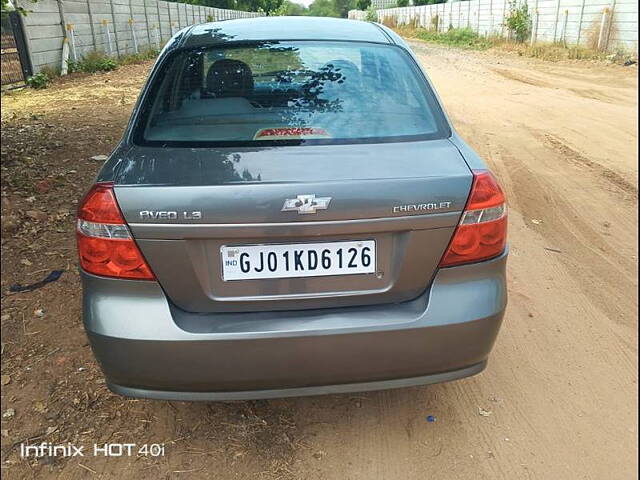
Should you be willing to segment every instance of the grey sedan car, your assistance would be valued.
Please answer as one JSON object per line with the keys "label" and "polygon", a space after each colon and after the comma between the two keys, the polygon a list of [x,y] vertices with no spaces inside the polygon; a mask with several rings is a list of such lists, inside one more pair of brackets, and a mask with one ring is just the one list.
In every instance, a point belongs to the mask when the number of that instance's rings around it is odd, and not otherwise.
{"label": "grey sedan car", "polygon": [[504,193],[484,163],[453,130],[428,79],[405,42],[392,31],[378,24],[337,19],[274,17],[210,23],[184,28],[166,45],[153,68],[122,139],[78,208],[77,234],[83,286],[84,326],[111,390],[125,396],[181,400],[250,399],[372,390],[449,381],[482,372],[502,322],[507,296],[505,275],[507,218]]}

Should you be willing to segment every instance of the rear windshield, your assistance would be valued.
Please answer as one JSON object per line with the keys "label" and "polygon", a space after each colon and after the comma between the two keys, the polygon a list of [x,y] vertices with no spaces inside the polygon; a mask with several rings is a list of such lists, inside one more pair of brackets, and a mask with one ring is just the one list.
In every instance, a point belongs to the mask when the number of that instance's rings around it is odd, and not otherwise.
{"label": "rear windshield", "polygon": [[173,53],[167,58],[157,74],[141,111],[134,135],[136,143],[160,146],[246,146],[269,144],[297,144],[378,142],[442,138],[447,134],[447,126],[433,93],[409,55],[400,47],[352,42],[305,42],[265,42],[258,44],[197,49]]}

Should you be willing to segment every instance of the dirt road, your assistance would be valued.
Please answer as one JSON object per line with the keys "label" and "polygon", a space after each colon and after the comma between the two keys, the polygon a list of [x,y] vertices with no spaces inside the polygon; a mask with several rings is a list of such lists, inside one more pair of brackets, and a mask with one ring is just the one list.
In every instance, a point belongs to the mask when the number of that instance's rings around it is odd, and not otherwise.
{"label": "dirt road", "polygon": [[[105,75],[72,80],[44,92],[28,92],[3,98],[3,212],[11,222],[3,246],[3,411],[15,409],[14,416],[2,419],[2,469],[8,478],[155,478],[451,479],[627,479],[637,477],[637,200],[636,69],[587,63],[559,64],[415,45],[456,127],[491,164],[507,191],[510,207],[510,301],[505,323],[487,370],[477,377],[449,384],[371,393],[251,402],[194,404],[125,400],[107,392],[80,328],[78,278],[74,270],[72,199],[89,183],[99,164],[88,157],[109,152],[121,131],[147,67],[133,66]],[[165,443],[166,456],[158,458],[72,458],[30,463],[19,458],[18,443],[42,435],[36,441],[90,445],[94,442]],[[9,284],[39,278],[38,269],[69,268],[60,281],[32,293],[5,295]]]}

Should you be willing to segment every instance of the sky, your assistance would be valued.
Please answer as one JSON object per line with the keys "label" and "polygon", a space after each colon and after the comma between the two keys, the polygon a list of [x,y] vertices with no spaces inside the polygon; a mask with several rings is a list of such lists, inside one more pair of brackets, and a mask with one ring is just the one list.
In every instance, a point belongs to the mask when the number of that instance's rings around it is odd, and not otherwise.
{"label": "sky", "polygon": [[301,4],[307,7],[314,1],[312,0],[291,0],[292,2]]}

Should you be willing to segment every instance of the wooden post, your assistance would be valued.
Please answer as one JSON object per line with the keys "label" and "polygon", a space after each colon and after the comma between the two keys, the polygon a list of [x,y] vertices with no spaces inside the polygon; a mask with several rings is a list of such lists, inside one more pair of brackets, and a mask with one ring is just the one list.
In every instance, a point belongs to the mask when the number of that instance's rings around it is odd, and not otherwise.
{"label": "wooden post", "polygon": [[94,25],[94,19],[90,0],[86,0],[89,20],[91,33],[92,37],[93,45],[94,50],[97,50],[97,40]]}
{"label": "wooden post", "polygon": [[149,20],[147,9],[147,0],[143,0],[144,12],[145,20],[145,24],[148,42],[149,47],[151,47],[152,43]]}
{"label": "wooden post", "polygon": [[60,75],[63,76],[67,74],[68,72],[69,46],[68,37],[65,36],[63,39],[62,52],[62,58]]}
{"label": "wooden post", "polygon": [[[535,19],[535,21],[533,26],[533,30],[530,41],[530,45],[534,45],[537,41],[538,26],[539,16],[539,12],[537,6],[536,7],[534,11]],[[536,1],[536,6],[537,4],[537,0]]]}
{"label": "wooden post", "polygon": [[103,29],[105,33],[104,34],[106,37],[109,50],[109,55],[113,55],[113,46],[112,44],[110,30],[108,25],[108,21],[104,18],[101,22]]}
{"label": "wooden post", "polygon": [[161,28],[162,22],[160,8],[159,1],[156,1],[156,6],[158,21],[158,26],[159,44],[161,44],[163,40],[162,33],[162,26]]}
{"label": "wooden post", "polygon": [[170,39],[173,35],[173,26],[171,12],[171,7],[172,3],[166,3],[169,21],[170,33],[169,37]]}
{"label": "wooden post", "polygon": [[559,17],[560,5],[560,1],[562,0],[557,0],[556,8],[556,12],[554,25],[553,42],[554,43],[556,42],[557,36],[557,29]]}
{"label": "wooden post", "polygon": [[177,17],[178,31],[181,27],[181,18],[179,8],[179,3],[173,3],[176,5],[177,15],[178,19]]}
{"label": "wooden post", "polygon": [[604,46],[604,50],[608,50],[611,33],[614,17],[614,13],[616,2],[616,0],[612,0],[610,11],[609,20],[607,28],[606,38]]}
{"label": "wooden post", "polygon": [[118,34],[117,29],[117,25],[115,17],[114,9],[113,0],[109,0],[111,11],[113,28],[114,30],[114,36],[116,47],[116,53],[117,57],[120,57],[120,48]]}
{"label": "wooden post", "polygon": [[467,28],[470,28],[470,22],[471,4],[471,0],[468,0],[467,3],[468,8],[466,9],[468,10],[467,15]]}
{"label": "wooden post", "polygon": [[568,14],[569,12],[567,8],[564,12],[563,28],[562,33],[562,42],[565,47],[566,47],[566,34],[568,19]]}
{"label": "wooden post", "polygon": [[490,24],[489,28],[488,35],[493,35],[493,28],[494,24],[493,13],[493,0],[490,0],[489,5]]}
{"label": "wooden post", "polygon": [[135,37],[133,22],[132,0],[128,0],[128,4],[129,8],[130,18],[128,22],[130,28],[132,39],[134,46],[134,53],[138,54],[137,44],[137,40]]}
{"label": "wooden post", "polygon": [[73,25],[71,24],[67,24],[66,27],[68,34],[68,38],[70,38],[71,50],[73,61],[76,62],[78,61],[78,57],[76,49],[75,41],[75,37],[73,33]]}
{"label": "wooden post", "polygon": [[130,18],[128,23],[129,23],[133,42],[134,52],[136,54],[140,53],[139,52],[137,40],[135,32],[134,22],[133,18]]}
{"label": "wooden post", "polygon": [[445,20],[446,14],[446,6],[447,2],[441,4],[444,6],[442,8],[442,20],[443,26],[442,31],[445,32],[447,31],[448,27],[445,22],[447,21]]}
{"label": "wooden post", "polygon": [[604,39],[605,31],[607,23],[607,19],[609,12],[609,8],[607,7],[603,9],[601,20],[599,33],[597,45],[597,49],[600,50],[602,49],[604,43]]}
{"label": "wooden post", "polygon": [[66,36],[67,32],[66,27],[66,22],[64,12],[63,1],[61,0],[57,0],[57,4],[60,18],[60,23],[62,30],[63,36],[67,37]]}
{"label": "wooden post", "polygon": [[501,21],[501,37],[504,37],[504,32],[506,17],[506,12],[507,0],[503,0],[502,23]]}
{"label": "wooden post", "polygon": [[577,40],[576,44],[580,46],[581,35],[582,25],[584,12],[585,4],[585,0],[582,0],[581,4],[581,8],[579,18],[578,27]]}
{"label": "wooden post", "polygon": [[478,36],[480,33],[480,14],[481,0],[478,0],[477,17],[477,30]]}

